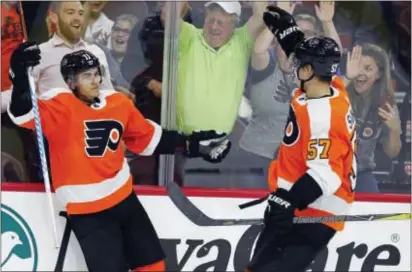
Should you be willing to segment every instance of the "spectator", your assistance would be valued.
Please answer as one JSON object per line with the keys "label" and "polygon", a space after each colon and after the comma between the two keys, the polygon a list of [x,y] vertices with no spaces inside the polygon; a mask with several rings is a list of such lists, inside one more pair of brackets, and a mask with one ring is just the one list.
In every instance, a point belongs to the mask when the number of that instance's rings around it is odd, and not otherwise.
{"label": "spectator", "polygon": [[2,1],[1,4],[1,14],[2,12],[1,21],[1,65],[1,95],[1,113],[5,112],[7,105],[10,100],[11,96],[11,89],[10,91],[11,84],[8,73],[9,68],[9,64],[11,55],[14,50],[23,40],[23,33],[19,15],[17,9],[17,1]]}
{"label": "spectator", "polygon": [[230,133],[234,125],[245,85],[248,65],[254,41],[263,28],[262,16],[268,2],[253,2],[253,15],[244,26],[236,29],[241,13],[241,7],[238,1],[226,2],[213,1],[206,4],[206,14],[203,29],[198,29],[191,25],[182,21],[180,29],[178,86],[177,101],[177,128],[188,134],[195,130],[212,129]]}
{"label": "spectator", "polygon": [[346,86],[353,108],[353,113],[357,122],[357,136],[358,140],[357,147],[358,168],[357,173],[357,184],[355,190],[359,192],[379,192],[378,183],[372,172],[376,166],[374,154],[378,141],[382,144],[385,154],[392,158],[398,155],[401,146],[400,135],[401,131],[399,113],[395,102],[395,95],[391,83],[390,66],[387,54],[383,49],[374,44],[366,43],[361,47],[357,46],[353,48],[352,53],[348,53],[346,76]]}
{"label": "spectator", "polygon": [[101,47],[105,53],[108,63],[110,71],[112,83],[116,89],[122,88],[127,89],[129,88],[130,84],[124,77],[121,71],[120,67],[123,61],[125,56],[126,48],[132,30],[135,26],[138,19],[134,15],[128,14],[124,14],[117,17],[114,24],[112,29],[112,33],[110,37],[110,49],[102,45]]}
{"label": "spectator", "polygon": [[[189,135],[192,131],[206,128],[231,133],[234,127],[245,86],[249,61],[255,39],[264,28],[263,19],[263,13],[266,9],[267,1],[261,2],[253,1],[253,14],[245,25],[240,26],[241,6],[237,1],[228,2],[212,1],[205,4],[205,17],[203,28],[199,29],[185,22],[181,22],[179,42],[179,56],[177,98],[177,128]],[[188,163],[186,158],[180,154],[175,154],[175,167],[182,177],[185,167],[203,169],[212,166],[197,160],[192,160]]]}
{"label": "spectator", "polygon": [[[250,177],[254,179],[248,182],[253,183],[260,187],[265,187],[267,183],[267,171],[270,161],[276,157],[276,151],[278,147],[282,142],[285,126],[289,111],[289,101],[292,90],[298,86],[290,62],[281,48],[278,44],[274,44],[275,39],[272,33],[269,29],[265,28],[256,41],[251,60],[251,75],[250,102],[252,109],[252,117],[241,138],[239,143],[242,150],[247,152],[241,152],[241,156],[244,156],[246,162],[253,166],[258,167],[264,170],[264,174],[262,178]],[[334,1],[329,2],[320,2],[319,6],[315,6],[317,18],[307,13],[307,10],[300,9],[294,16],[297,24],[308,37],[319,35],[322,30],[326,36],[334,38],[340,46],[339,37],[332,20],[334,13]],[[277,2],[280,7],[292,14],[296,5],[288,1],[286,2]],[[322,25],[318,25],[318,18]]]}
{"label": "spectator", "polygon": [[[9,65],[11,56],[13,52],[24,39],[22,24],[19,12],[18,1],[1,1],[2,14],[1,18],[2,22],[1,39],[1,114],[1,122],[2,126],[1,135],[2,157],[2,180],[15,181],[20,181],[27,180],[27,175],[17,175],[15,171],[26,166],[25,162],[31,158],[25,150],[31,148],[33,143],[32,133],[28,130],[18,128],[10,119],[6,111],[11,99],[11,82],[9,79]],[[15,163],[21,161],[24,163]],[[38,177],[33,175],[29,177]],[[21,171],[16,171],[20,173]]]}
{"label": "spectator", "polygon": [[[125,60],[122,64],[122,71],[127,74],[132,81],[131,85],[131,89],[136,96],[136,106],[145,117],[156,122],[160,123],[162,86],[163,60],[164,36],[164,20],[161,18],[164,13],[164,2],[159,1],[156,6],[154,15],[147,18],[139,25],[134,28],[127,46]],[[157,178],[159,155],[147,156],[132,156],[128,154],[132,174],[136,183],[143,184],[157,184]],[[182,8],[181,16],[184,21],[191,22],[190,10],[186,2]],[[174,180],[180,183],[181,177],[176,175]]]}
{"label": "spectator", "polygon": [[87,42],[94,43],[105,46],[110,48],[109,39],[114,22],[107,17],[102,11],[107,3],[107,1],[85,1],[84,7],[86,14],[87,19],[88,17],[87,24],[85,30],[85,39]]}
{"label": "spectator", "polygon": [[402,148],[397,158],[397,162],[394,166],[391,176],[391,181],[395,182],[398,185],[408,185],[408,189],[407,193],[411,194],[410,190],[411,180],[411,136],[412,132],[411,113],[411,94],[409,91],[405,96],[403,101],[400,107],[400,116],[402,132],[401,137]]}
{"label": "spectator", "polygon": [[[163,60],[164,36],[164,11],[165,3],[159,1],[157,4],[155,14],[145,19],[139,27],[133,30],[132,38],[130,40],[126,54],[127,56],[122,71],[128,70],[129,77],[132,81],[132,88],[137,98],[137,103],[136,105],[145,117],[160,123],[161,95],[162,88]],[[183,20],[190,23],[191,21],[190,11],[187,3],[184,3],[182,9],[181,16]],[[137,54],[141,54],[139,62],[134,58]],[[136,52],[136,49],[140,49],[140,52]]]}
{"label": "spectator", "polygon": [[[121,66],[122,73],[126,79],[130,82],[134,81],[133,86],[136,91],[141,91],[143,86],[145,86],[141,80],[147,77],[147,73],[150,73],[150,77],[154,78],[158,81],[162,81],[163,57],[164,33],[164,27],[161,15],[165,2],[163,1],[157,1],[155,2],[148,2],[152,8],[153,15],[138,23],[132,31],[131,36],[127,45],[125,56]],[[187,22],[191,23],[191,16],[189,7],[185,1],[182,8],[182,19]]]}
{"label": "spectator", "polygon": [[73,1],[59,2],[55,1],[51,3],[51,11],[49,15],[49,19],[52,24],[56,26],[56,31],[52,37],[46,42],[39,45],[42,58],[40,64],[33,69],[33,74],[36,85],[36,89],[38,93],[42,93],[51,89],[59,87],[68,88],[60,73],[60,61],[65,54],[83,49],[91,52],[97,56],[104,67],[106,72],[106,76],[102,84],[104,89],[113,89],[110,79],[110,73],[106,57],[103,51],[97,46],[86,43],[81,37],[82,32],[82,28],[84,24],[84,12],[82,4],[78,1]]}
{"label": "spectator", "polygon": [[124,14],[133,14],[138,20],[138,22],[145,19],[149,14],[148,7],[147,3],[144,1],[107,1],[107,3],[104,8],[105,15],[110,18],[116,18],[121,15]]}

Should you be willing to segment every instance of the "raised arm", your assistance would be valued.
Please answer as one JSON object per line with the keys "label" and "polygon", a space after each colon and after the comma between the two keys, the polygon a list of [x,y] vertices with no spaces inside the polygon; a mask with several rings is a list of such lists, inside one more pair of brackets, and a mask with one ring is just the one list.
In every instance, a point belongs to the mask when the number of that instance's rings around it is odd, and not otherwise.
{"label": "raised arm", "polygon": [[335,1],[320,1],[318,5],[315,5],[315,11],[318,18],[321,22],[324,31],[324,35],[333,39],[337,42],[341,51],[342,51],[342,44],[338,33],[336,29],[332,19],[333,19],[335,8]]}
{"label": "raised arm", "polygon": [[359,74],[360,73],[361,65],[362,47],[360,46],[357,46],[353,47],[352,52],[347,52],[346,72],[344,77],[344,81],[345,87],[347,87],[351,81],[355,79]]}
{"label": "raised arm", "polygon": [[253,14],[247,23],[248,27],[249,33],[255,40],[264,28],[264,23],[262,19],[263,15],[263,14],[266,10],[267,5],[268,7],[268,1],[252,1]]}
{"label": "raised arm", "polygon": [[[269,64],[270,59],[269,50],[272,43],[275,37],[271,31],[265,26],[263,30],[257,38],[255,43],[251,61],[251,64],[254,69],[259,71],[265,69]],[[278,6],[289,13],[292,14],[295,8],[296,4],[289,1],[282,1],[278,2]],[[280,60],[278,54],[277,55],[278,60]],[[266,7],[263,8],[266,10]]]}
{"label": "raised arm", "polygon": [[251,64],[253,69],[259,71],[263,70],[269,65],[270,57],[269,50],[272,43],[274,39],[274,35],[272,33],[269,29],[265,27],[265,28],[258,37],[255,42],[251,60]]}
{"label": "raised arm", "polygon": [[[34,42],[23,42],[13,53],[10,63],[10,77],[13,83],[13,87],[12,91],[10,104],[7,110],[11,120],[17,125],[29,129],[35,129],[34,115],[33,110],[29,83],[29,79],[27,73],[27,68],[35,66],[40,63],[40,50]],[[54,131],[60,130],[63,124],[67,123],[68,111],[65,105],[67,104],[65,99],[55,98],[59,92],[55,89],[47,93],[53,94],[55,95],[48,95],[48,100],[42,100],[38,99],[38,104],[41,121],[42,129],[45,135],[48,136]],[[66,91],[70,93],[72,91]]]}

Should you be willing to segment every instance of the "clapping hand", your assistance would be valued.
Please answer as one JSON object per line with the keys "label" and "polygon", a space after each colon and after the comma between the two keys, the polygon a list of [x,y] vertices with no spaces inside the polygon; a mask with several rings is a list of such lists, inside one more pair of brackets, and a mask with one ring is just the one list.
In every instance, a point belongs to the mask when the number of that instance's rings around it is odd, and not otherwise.
{"label": "clapping hand", "polygon": [[395,131],[401,131],[400,125],[398,119],[394,106],[387,102],[385,104],[386,107],[380,107],[378,110],[378,114],[384,123],[390,130]]}

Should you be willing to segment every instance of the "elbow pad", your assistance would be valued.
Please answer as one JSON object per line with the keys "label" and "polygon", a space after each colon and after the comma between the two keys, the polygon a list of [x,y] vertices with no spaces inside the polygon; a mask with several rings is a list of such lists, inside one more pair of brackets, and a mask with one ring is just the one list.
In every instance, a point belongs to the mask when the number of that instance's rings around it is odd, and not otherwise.
{"label": "elbow pad", "polygon": [[11,113],[16,117],[25,115],[25,114],[29,113],[32,108],[32,104],[29,84],[27,76],[26,76],[13,81],[16,83],[13,87],[12,91],[10,104],[9,108]]}
{"label": "elbow pad", "polygon": [[185,136],[181,133],[176,131],[171,131],[163,129],[161,138],[154,152],[156,154],[173,154],[177,151],[184,151],[185,149],[186,140]]}
{"label": "elbow pad", "polygon": [[289,196],[298,209],[301,210],[305,209],[307,206],[315,201],[323,195],[322,189],[314,179],[308,174],[306,173],[298,179],[291,188],[289,192]]}

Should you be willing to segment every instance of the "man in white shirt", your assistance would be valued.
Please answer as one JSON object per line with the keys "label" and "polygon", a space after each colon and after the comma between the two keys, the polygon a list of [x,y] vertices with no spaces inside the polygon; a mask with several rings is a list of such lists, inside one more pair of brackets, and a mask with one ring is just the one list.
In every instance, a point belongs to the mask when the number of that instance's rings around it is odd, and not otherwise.
{"label": "man in white shirt", "polygon": [[76,51],[84,49],[92,53],[98,57],[105,70],[106,75],[102,84],[102,89],[113,89],[110,79],[110,74],[106,58],[104,52],[96,45],[89,44],[81,38],[82,32],[84,25],[84,10],[80,1],[76,1],[58,2],[52,2],[50,19],[56,26],[56,32],[51,39],[46,42],[39,45],[42,57],[40,64],[33,69],[33,74],[36,85],[37,92],[40,94],[52,88],[60,87],[64,88],[68,88],[61,75],[60,70],[60,62],[64,55]]}
{"label": "man in white shirt", "polygon": [[[56,32],[47,42],[40,44],[42,58],[40,64],[34,68],[32,72],[36,86],[36,90],[39,95],[50,89],[59,87],[64,88],[68,88],[60,73],[60,61],[65,54],[83,49],[88,50],[98,57],[100,62],[105,69],[106,75],[102,84],[102,89],[114,89],[110,80],[110,72],[108,66],[106,57],[103,51],[97,46],[86,43],[81,37],[83,32],[85,16],[82,4],[78,1],[71,1],[61,2],[55,1],[51,3],[51,8],[49,16],[50,20],[56,27]],[[9,103],[10,97],[3,98],[1,110],[3,112],[6,110]]]}
{"label": "man in white shirt", "polygon": [[112,29],[114,22],[105,15],[102,11],[106,5],[108,1],[86,1],[84,6],[88,18],[85,35],[85,40],[88,42],[108,47],[110,50],[110,46],[111,46],[109,37],[111,36]]}

